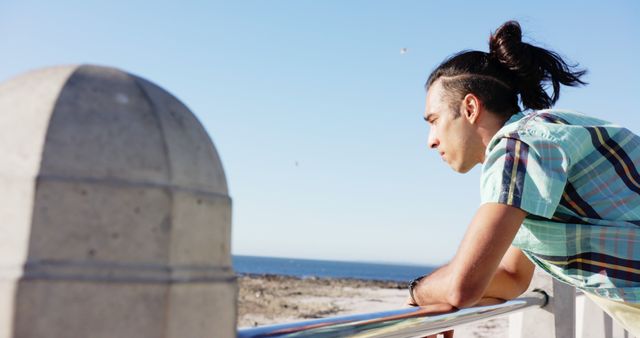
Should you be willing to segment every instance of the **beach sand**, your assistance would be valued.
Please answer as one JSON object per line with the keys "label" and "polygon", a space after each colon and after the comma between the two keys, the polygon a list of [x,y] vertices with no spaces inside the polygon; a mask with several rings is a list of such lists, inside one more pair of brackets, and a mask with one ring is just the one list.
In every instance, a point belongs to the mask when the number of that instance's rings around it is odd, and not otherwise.
{"label": "beach sand", "polygon": [[[344,279],[307,278],[303,279],[294,277],[271,275],[258,276],[254,275],[239,276],[239,297],[238,324],[240,328],[292,322],[336,316],[395,310],[403,307],[408,295],[406,283]],[[484,322],[462,326],[456,329],[455,338],[507,337],[508,318],[504,317],[489,320]]]}

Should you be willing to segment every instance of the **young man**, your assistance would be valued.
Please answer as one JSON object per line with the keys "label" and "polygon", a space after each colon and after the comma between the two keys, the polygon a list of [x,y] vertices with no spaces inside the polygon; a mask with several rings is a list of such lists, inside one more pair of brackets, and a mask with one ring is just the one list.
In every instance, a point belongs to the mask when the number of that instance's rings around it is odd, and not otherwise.
{"label": "young man", "polygon": [[[484,298],[513,299],[528,288],[535,264],[558,279],[582,290],[632,334],[640,336],[640,163],[640,137],[619,126],[577,113],[547,109],[557,101],[561,84],[571,86],[581,85],[585,71],[575,71],[553,52],[522,42],[520,26],[511,20],[502,26],[491,36],[489,53],[470,51],[460,53],[442,63],[428,79],[425,119],[430,124],[429,147],[439,152],[444,161],[456,171],[465,173],[480,162],[483,167],[481,181],[481,205],[475,215],[453,260],[417,282],[412,290],[412,305],[448,304],[457,308],[472,306]],[[546,83],[552,84],[553,92],[551,96],[544,90]],[[523,110],[532,109],[528,115]]]}

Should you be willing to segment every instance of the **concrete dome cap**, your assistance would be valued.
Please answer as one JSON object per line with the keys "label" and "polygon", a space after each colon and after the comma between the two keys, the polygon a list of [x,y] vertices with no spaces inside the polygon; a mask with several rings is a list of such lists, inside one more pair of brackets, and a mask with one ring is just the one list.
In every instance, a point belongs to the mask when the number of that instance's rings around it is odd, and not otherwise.
{"label": "concrete dome cap", "polygon": [[[0,85],[0,108],[21,112],[20,117],[6,113],[0,117],[1,126],[12,126],[11,141],[4,131],[0,144],[3,154],[10,154],[7,160],[11,165],[1,167],[3,171],[11,171],[16,175],[32,175],[82,178],[90,180],[109,180],[122,183],[133,182],[170,186],[224,195],[228,193],[224,171],[216,150],[204,128],[186,106],[165,90],[142,78],[114,68],[91,65],[74,65],[41,69],[24,74]],[[46,139],[37,139],[37,135],[46,135]]]}
{"label": "concrete dome cap", "polygon": [[171,94],[143,78],[113,68],[89,65],[46,68],[27,73],[0,84],[0,181],[7,197],[0,207],[0,214],[5,216],[4,236],[0,237],[0,264],[14,266],[26,261],[34,268],[48,262],[102,262],[106,264],[150,264],[161,268],[167,264],[198,264],[230,267],[230,200],[222,164],[206,131],[189,109]]}

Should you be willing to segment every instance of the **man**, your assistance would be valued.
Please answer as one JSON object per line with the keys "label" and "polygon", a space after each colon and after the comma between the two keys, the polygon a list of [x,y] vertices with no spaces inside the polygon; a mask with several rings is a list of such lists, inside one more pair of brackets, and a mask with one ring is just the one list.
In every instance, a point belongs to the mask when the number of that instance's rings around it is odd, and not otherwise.
{"label": "man", "polygon": [[[451,262],[412,284],[410,304],[415,305],[447,304],[458,308],[471,306],[486,298],[512,299],[524,292],[530,283],[535,264],[556,278],[580,289],[634,335],[640,336],[640,175],[637,169],[640,165],[640,137],[619,126],[574,112],[549,110],[558,98],[561,84],[571,86],[584,84],[581,78],[585,71],[575,71],[555,53],[521,41],[521,31],[518,22],[510,21],[501,26],[491,37],[489,53],[470,51],[460,53],[442,63],[428,79],[425,119],[430,124],[429,147],[439,152],[444,161],[456,171],[465,173],[479,163],[483,166],[481,181],[481,204],[470,224],[455,256]],[[554,87],[552,97],[544,89],[548,82]],[[531,113],[523,115],[519,100],[525,110],[532,109]]]}

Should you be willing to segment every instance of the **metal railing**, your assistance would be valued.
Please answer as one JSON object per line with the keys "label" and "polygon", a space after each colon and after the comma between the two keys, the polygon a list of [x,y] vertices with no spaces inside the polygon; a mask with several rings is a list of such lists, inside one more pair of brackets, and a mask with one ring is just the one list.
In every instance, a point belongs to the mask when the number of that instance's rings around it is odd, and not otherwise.
{"label": "metal railing", "polygon": [[535,291],[521,298],[494,305],[480,306],[462,309],[452,312],[435,314],[420,307],[408,308],[392,311],[319,319],[287,324],[281,324],[251,328],[238,329],[238,338],[279,337],[320,337],[324,338],[335,337],[384,337],[388,338],[393,337],[401,338],[420,337],[448,330],[456,326],[485,320],[498,316],[512,313],[526,309],[543,307],[548,303],[549,299],[546,293],[541,291]]}
{"label": "metal railing", "polygon": [[[494,305],[478,306],[445,313],[443,308],[436,314],[433,307],[420,307],[408,308],[392,311],[319,319],[287,324],[238,329],[238,338],[278,337],[312,337],[316,338],[347,337],[357,338],[371,337],[402,338],[423,337],[456,328],[460,325],[483,321],[499,316],[509,315],[509,336],[523,338],[569,338],[586,336],[587,331],[589,337],[633,338],[634,336],[617,324],[599,307],[584,296],[580,296],[580,311],[576,312],[576,289],[571,286],[550,277],[539,271],[532,281],[531,289],[535,290],[521,298]],[[531,309],[523,314],[524,309]]]}

